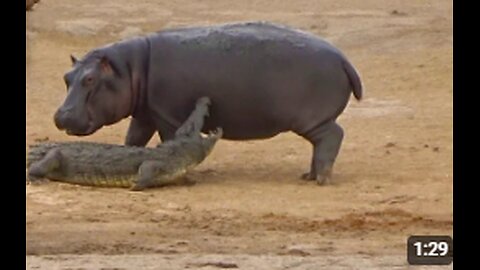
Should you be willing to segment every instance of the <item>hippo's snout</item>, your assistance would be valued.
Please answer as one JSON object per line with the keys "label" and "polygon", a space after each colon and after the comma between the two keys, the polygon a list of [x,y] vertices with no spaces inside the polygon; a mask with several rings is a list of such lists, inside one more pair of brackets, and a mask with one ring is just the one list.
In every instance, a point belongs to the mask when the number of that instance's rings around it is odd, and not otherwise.
{"label": "hippo's snout", "polygon": [[82,119],[74,110],[70,109],[59,108],[54,116],[54,120],[56,127],[60,130],[66,130],[67,134],[72,135],[87,135],[91,133],[91,126],[88,119]]}
{"label": "hippo's snout", "polygon": [[54,115],[54,120],[56,127],[60,130],[65,130],[67,125],[68,119],[68,113],[61,109],[58,109]]}

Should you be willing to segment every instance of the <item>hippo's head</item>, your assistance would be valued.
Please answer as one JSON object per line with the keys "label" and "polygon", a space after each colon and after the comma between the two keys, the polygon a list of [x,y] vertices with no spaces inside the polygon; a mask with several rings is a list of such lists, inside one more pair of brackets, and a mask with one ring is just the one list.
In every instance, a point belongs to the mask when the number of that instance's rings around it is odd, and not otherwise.
{"label": "hippo's head", "polygon": [[132,94],[129,76],[122,71],[122,67],[112,61],[113,58],[101,53],[90,53],[81,60],[78,60],[71,56],[73,67],[69,72],[65,73],[64,78],[67,89],[67,96],[60,108],[56,112],[53,118],[58,129],[65,130],[68,135],[84,136],[92,134],[103,126],[113,124],[130,115],[132,103]]}

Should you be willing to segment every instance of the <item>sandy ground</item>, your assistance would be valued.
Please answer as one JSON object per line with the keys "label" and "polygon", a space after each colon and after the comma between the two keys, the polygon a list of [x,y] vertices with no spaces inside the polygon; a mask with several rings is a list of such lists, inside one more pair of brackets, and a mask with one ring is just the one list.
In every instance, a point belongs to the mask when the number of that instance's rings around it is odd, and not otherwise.
{"label": "sandy ground", "polygon": [[[232,1],[153,1],[42,0],[27,16],[27,138],[26,145],[41,140],[78,140],[123,143],[128,119],[85,138],[69,137],[56,129],[52,121],[53,113],[66,96],[62,76],[70,67],[69,53],[81,56],[92,48],[121,39],[170,27],[250,20],[266,20],[286,24],[321,35],[344,51],[361,73],[366,88],[363,102],[352,101],[338,121],[347,133],[335,167],[333,185],[321,186],[299,180],[299,176],[308,169],[311,150],[310,143],[290,132],[271,139],[245,142],[221,141],[207,159],[190,174],[198,183],[193,186],[174,186],[137,193],[122,189],[101,189],[50,182],[44,185],[26,187],[27,269],[205,269],[407,269],[406,242],[410,234],[453,234],[452,77],[452,1],[383,1],[379,0],[273,1],[238,0]],[[153,138],[150,145],[156,144],[159,138]]]}

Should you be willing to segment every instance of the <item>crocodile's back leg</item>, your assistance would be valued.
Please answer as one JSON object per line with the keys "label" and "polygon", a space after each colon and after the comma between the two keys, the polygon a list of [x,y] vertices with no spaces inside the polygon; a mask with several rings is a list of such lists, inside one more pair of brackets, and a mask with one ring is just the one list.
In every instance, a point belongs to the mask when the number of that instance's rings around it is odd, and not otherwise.
{"label": "crocodile's back leg", "polygon": [[29,148],[27,158],[27,168],[31,167],[30,166],[30,165],[43,159],[47,153],[56,148],[58,148],[59,144],[58,143],[50,142],[43,142],[45,143],[34,144],[29,146]]}
{"label": "crocodile's back leg", "polygon": [[41,180],[47,176],[51,172],[59,168],[61,164],[62,155],[61,154],[60,149],[56,148],[51,150],[40,160],[31,164],[28,170],[27,182],[37,182]]}
{"label": "crocodile's back leg", "polygon": [[186,173],[186,169],[181,169],[174,171],[168,169],[165,163],[161,161],[152,160],[148,160],[143,162],[139,168],[138,177],[135,183],[130,190],[134,191],[138,191],[143,190],[147,188],[154,187],[159,187],[175,183],[177,182],[177,179],[181,178]]}

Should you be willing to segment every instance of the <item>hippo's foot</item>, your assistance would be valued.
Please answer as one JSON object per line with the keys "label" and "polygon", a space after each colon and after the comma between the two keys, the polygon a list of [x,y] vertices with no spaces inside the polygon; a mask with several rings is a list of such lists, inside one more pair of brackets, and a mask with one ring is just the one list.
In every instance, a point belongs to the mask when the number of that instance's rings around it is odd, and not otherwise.
{"label": "hippo's foot", "polygon": [[328,170],[322,174],[317,174],[309,172],[307,173],[302,174],[301,179],[307,181],[316,181],[318,185],[326,185],[326,184],[331,182],[331,170]]}
{"label": "hippo's foot", "polygon": [[306,174],[302,175],[302,179],[309,180],[315,180],[320,185],[325,185],[331,178],[332,169],[340,148],[343,138],[343,130],[339,125],[334,122],[328,122],[328,123],[320,125],[306,132],[299,132],[297,133],[310,141],[313,145],[313,153],[310,172]]}

